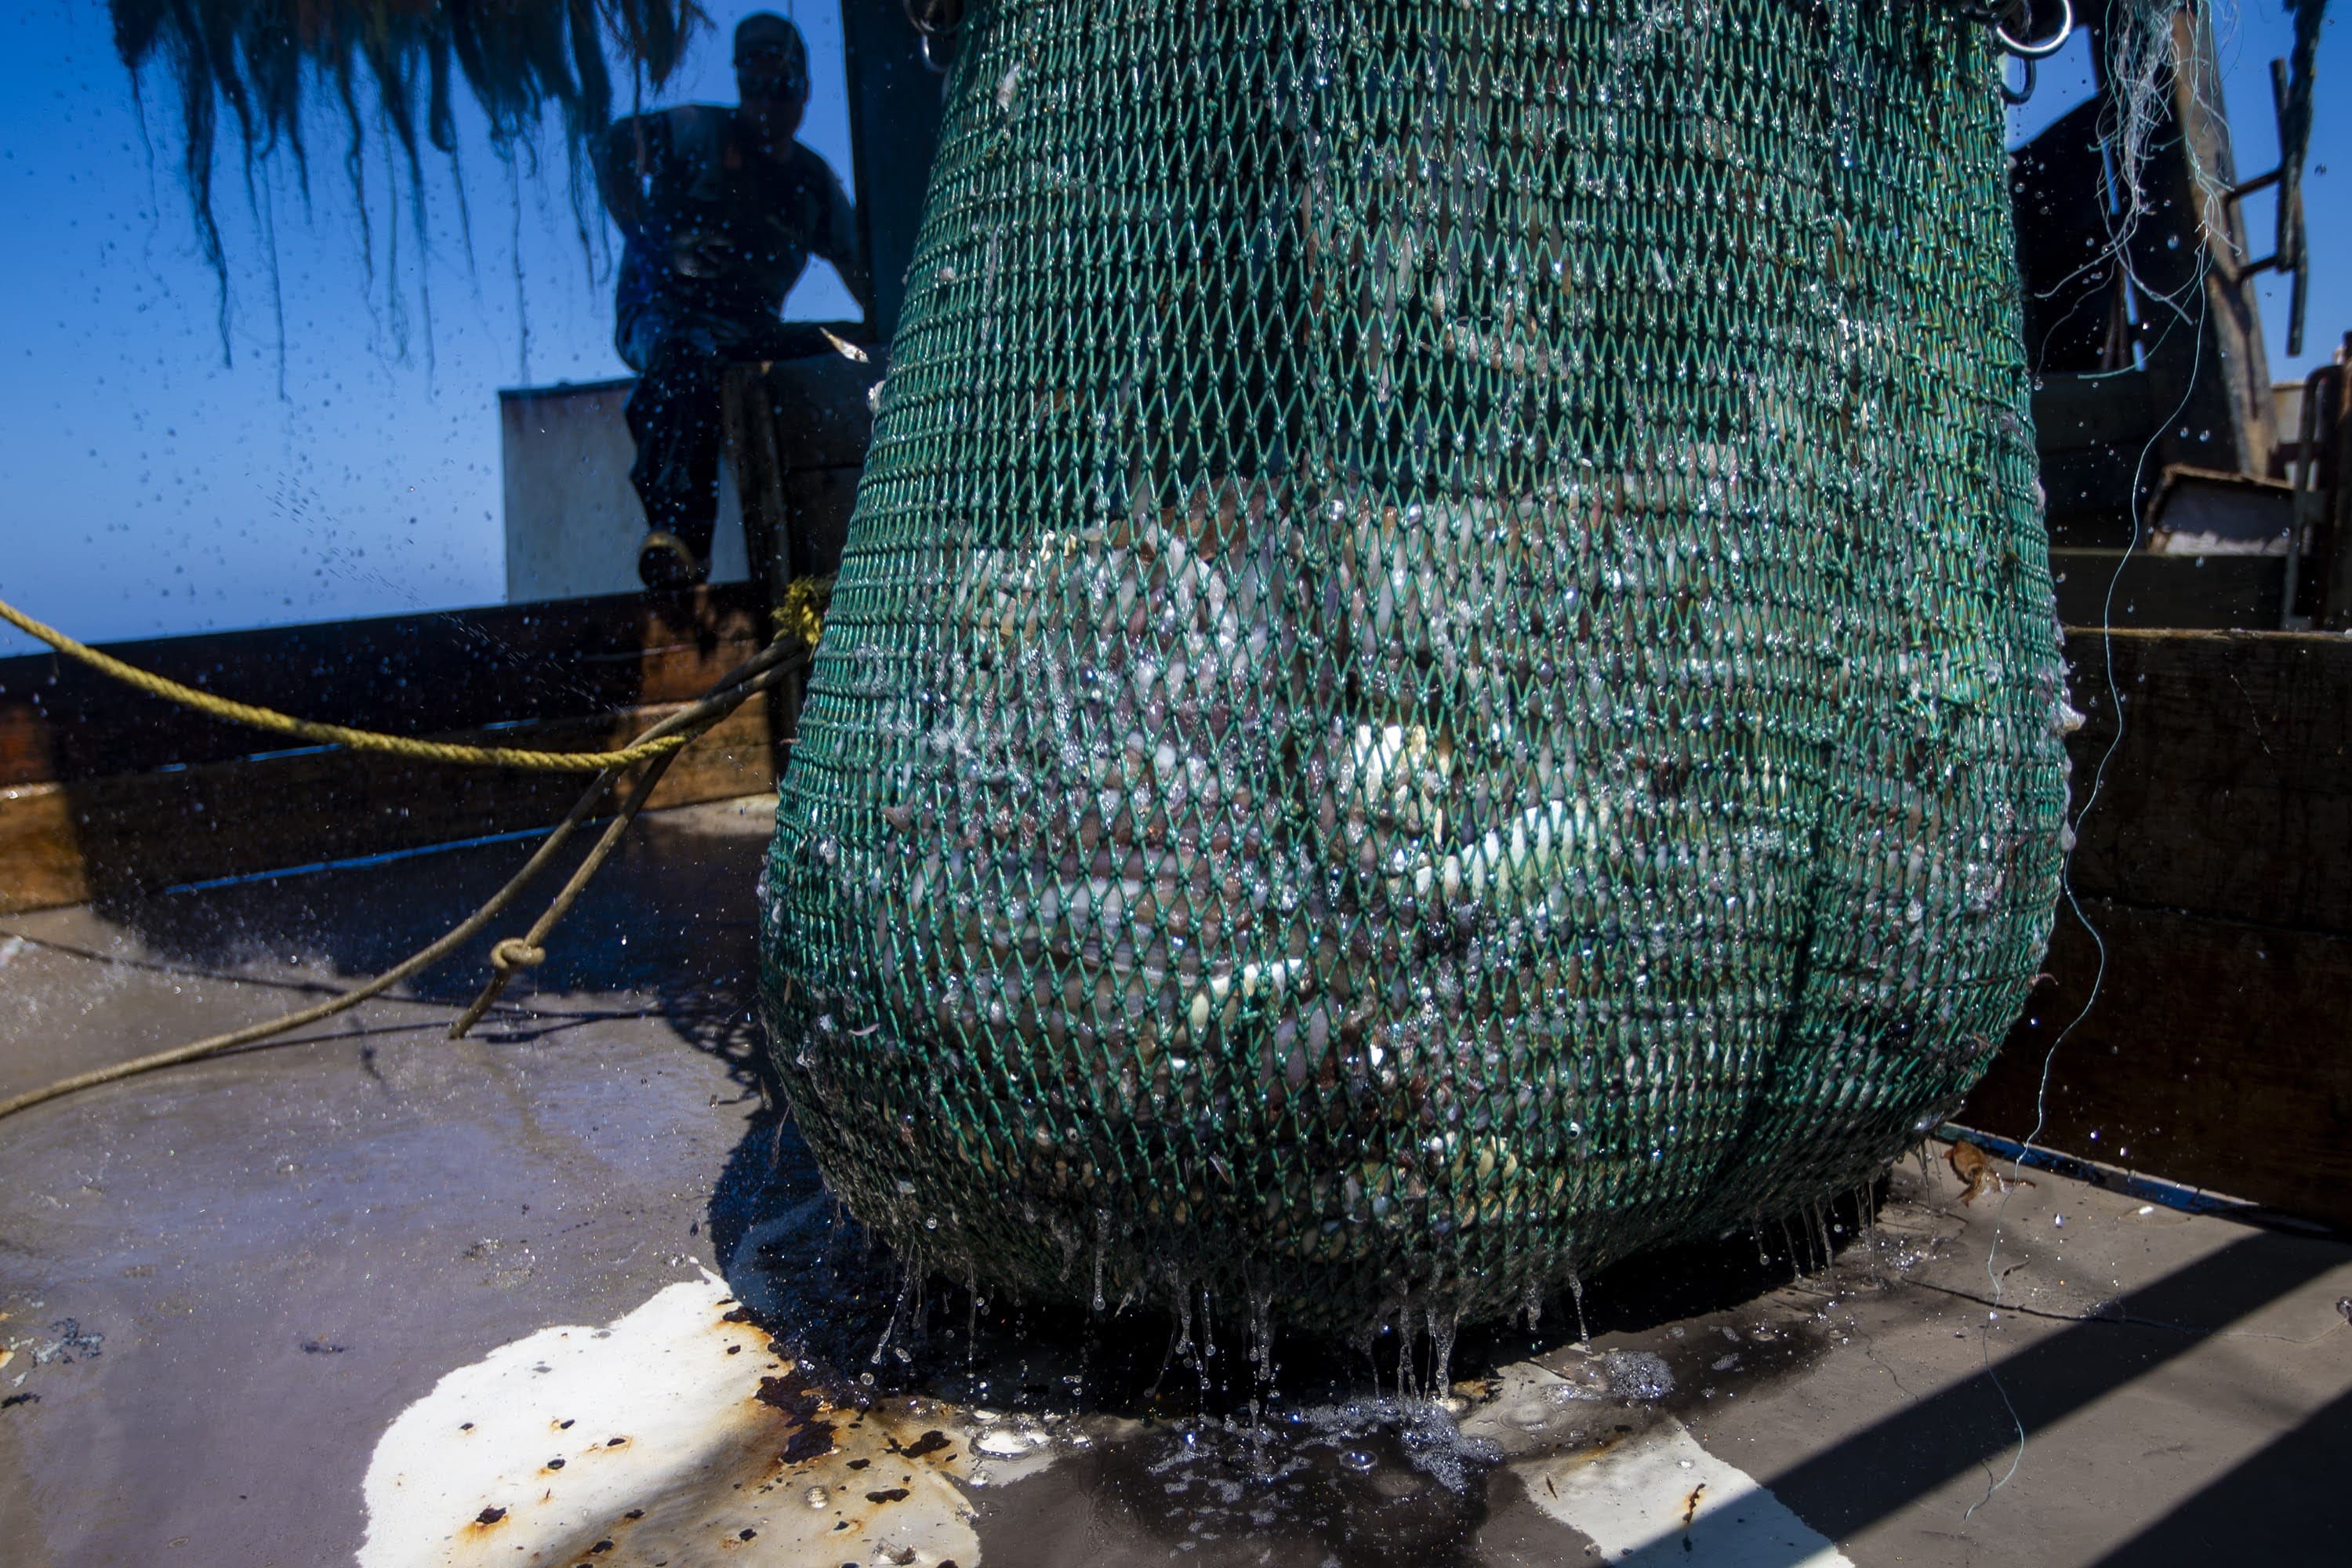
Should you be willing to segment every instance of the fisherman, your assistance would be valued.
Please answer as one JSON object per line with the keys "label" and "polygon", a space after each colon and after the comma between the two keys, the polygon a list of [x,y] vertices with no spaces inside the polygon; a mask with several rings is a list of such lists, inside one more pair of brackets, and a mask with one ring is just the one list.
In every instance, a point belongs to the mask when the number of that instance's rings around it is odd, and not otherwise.
{"label": "fisherman", "polygon": [[617,290],[615,342],[620,357],[641,376],[625,409],[638,450],[631,474],[649,527],[637,556],[639,576],[650,588],[683,587],[706,581],[717,510],[720,381],[729,363],[795,358],[825,352],[828,342],[816,327],[781,321],[778,311],[813,254],[831,263],[860,306],[871,310],[871,290],[848,196],[824,158],[794,139],[811,90],[806,47],[798,28],[784,17],[761,11],[741,20],[732,47],[740,106],[686,105],[622,120],[605,135],[597,168],[603,198],[625,237]]}

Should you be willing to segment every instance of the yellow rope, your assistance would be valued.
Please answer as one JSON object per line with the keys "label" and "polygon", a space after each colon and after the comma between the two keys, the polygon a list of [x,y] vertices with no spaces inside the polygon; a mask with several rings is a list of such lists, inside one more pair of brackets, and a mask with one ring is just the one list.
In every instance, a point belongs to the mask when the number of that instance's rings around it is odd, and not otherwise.
{"label": "yellow rope", "polygon": [[[207,1058],[275,1037],[345,1011],[436,963],[483,930],[552,860],[569,835],[589,816],[617,773],[606,772],[596,776],[529,859],[504,886],[458,925],[407,959],[349,991],[279,1017],[152,1055],[97,1068],[0,1101],[0,1119],[87,1088]],[[606,861],[646,802],[669,758],[656,758],[550,911],[535,925],[530,940],[506,939],[493,949],[494,983],[461,1022],[468,1025],[488,1008],[511,969],[544,961],[543,940],[593,874]],[[728,673],[705,697],[647,729],[641,740],[674,734],[699,735],[747,700],[806,665],[807,649],[780,640]]]}
{"label": "yellow rope", "polygon": [[[269,709],[225,699],[171,680],[117,659],[35,619],[0,599],[0,616],[58,651],[134,688],[219,719],[305,740],[431,762],[545,771],[589,773],[621,768],[675,752],[696,737],[672,734],[609,752],[553,752],[535,749],[467,745],[394,735],[301,719]],[[787,587],[776,614],[779,626],[813,648],[821,631],[832,578],[800,578]]]}

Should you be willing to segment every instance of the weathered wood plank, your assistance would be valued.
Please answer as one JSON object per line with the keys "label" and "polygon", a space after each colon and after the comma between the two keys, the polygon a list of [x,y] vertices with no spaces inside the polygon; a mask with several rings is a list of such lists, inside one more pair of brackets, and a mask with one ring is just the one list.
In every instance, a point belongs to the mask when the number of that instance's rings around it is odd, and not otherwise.
{"label": "weathered wood plank", "polygon": [[[2100,955],[2086,930],[2071,917],[2063,921],[2047,962],[2052,975],[1956,1121],[2015,1140],[2034,1132],[2036,1143],[2352,1227],[2352,940],[2088,900],[2084,908],[2105,945],[2105,973],[2085,1015]],[[2082,1022],[2052,1047],[2078,1014]]]}
{"label": "weathered wood plank", "polygon": [[[0,912],[14,912],[197,881],[551,825],[569,808],[587,776],[452,767],[329,749],[208,763],[173,770],[0,789]],[[687,749],[669,769],[647,804],[658,807],[751,794],[772,787],[775,774],[766,705],[755,700]],[[584,749],[622,744],[679,705],[667,704],[591,719],[557,720],[449,737],[552,749]]]}
{"label": "weathered wood plank", "polygon": [[50,783],[0,787],[0,914],[72,904],[87,900],[89,889],[73,816],[73,805],[66,787]]}
{"label": "weathered wood plank", "polygon": [[2104,635],[2069,631],[2065,650],[2073,698],[2087,721],[2069,743],[2078,803],[2113,745],[2098,799],[2081,823],[2070,874],[2078,892],[2107,900],[2352,937],[2352,639],[2326,635],[2117,631]]}
{"label": "weathered wood plank", "polygon": [[[730,584],[677,596],[622,595],[107,644],[106,652],[192,687],[316,719],[398,733],[431,733],[514,721],[552,719],[691,699],[761,644],[762,595],[752,584]],[[283,747],[283,741],[150,697],[54,654],[0,658],[0,784],[91,779],[232,759]]]}
{"label": "weathered wood plank", "polygon": [[2262,628],[2277,626],[2285,579],[2285,557],[2242,554],[2162,555],[2116,549],[2057,547],[2050,552],[2061,619],[2070,625],[2162,630]]}
{"label": "weathered wood plank", "polygon": [[791,576],[789,557],[780,552],[779,542],[786,537],[782,499],[782,459],[778,449],[778,433],[770,401],[768,378],[760,365],[743,364],[730,367],[722,379],[720,406],[721,437],[726,461],[733,475],[740,510],[750,581],[765,585],[771,603]]}
{"label": "weathered wood plank", "polygon": [[[2088,720],[2070,742],[2077,795],[2104,777],[2069,868],[2073,884],[2105,945],[2105,973],[2089,1010],[2101,948],[2071,915],[2063,921],[2045,964],[2053,983],[2039,992],[1961,1120],[2013,1139],[2033,1131],[2045,1059],[2051,1067],[2040,1143],[2336,1223],[2352,1226],[2352,643],[2340,637],[2260,633],[2073,629],[2066,638],[2071,692]],[[2053,1058],[2052,1042],[2080,1015]]]}

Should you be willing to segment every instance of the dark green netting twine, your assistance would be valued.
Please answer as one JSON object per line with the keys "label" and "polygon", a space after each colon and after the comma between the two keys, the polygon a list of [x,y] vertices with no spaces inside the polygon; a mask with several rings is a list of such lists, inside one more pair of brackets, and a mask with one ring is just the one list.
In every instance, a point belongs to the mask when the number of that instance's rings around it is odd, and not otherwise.
{"label": "dark green netting twine", "polygon": [[1498,1315],[1634,1250],[1769,1219],[1868,1179],[1971,1085],[2019,1010],[2048,935],[2061,873],[2063,693],[2018,323],[1996,58],[1984,28],[1927,4],[1202,4],[1195,0],[1004,0],[967,20],[898,341],[763,880],[766,1016],[792,1106],[836,1194],[915,1263],[1040,1299],[1221,1298],[1309,1328],[1354,1328],[1397,1311]]}

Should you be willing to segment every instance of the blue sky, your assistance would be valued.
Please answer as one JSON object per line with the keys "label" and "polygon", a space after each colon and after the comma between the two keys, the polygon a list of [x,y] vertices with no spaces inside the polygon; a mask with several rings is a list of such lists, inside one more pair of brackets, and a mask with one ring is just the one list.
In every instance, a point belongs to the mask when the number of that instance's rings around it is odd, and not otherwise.
{"label": "blue sky", "polygon": [[[220,205],[233,269],[233,364],[223,365],[214,289],[161,139],[152,163],[98,0],[31,0],[0,20],[0,209],[10,216],[0,290],[16,308],[0,346],[0,510],[8,546],[0,559],[0,595],[87,638],[114,638],[492,603],[503,595],[496,390],[527,379],[534,384],[623,374],[610,346],[610,286],[578,245],[558,152],[536,176],[501,163],[472,122],[459,158],[473,228],[470,267],[457,226],[457,185],[446,162],[427,164],[433,247],[421,264],[413,232],[378,219],[367,247],[336,157],[317,158],[308,211],[287,166],[263,166],[288,343],[283,397],[266,238],[233,181],[224,179]],[[2276,379],[2326,360],[2352,319],[2352,202],[2336,195],[2352,177],[2352,36],[2337,16],[2325,36],[2307,215],[2316,270],[2304,356],[2284,359],[2283,287],[2266,281],[2263,304]],[[2265,62],[2287,50],[2287,23],[2275,0],[2251,0],[2224,27],[2225,84],[2242,174],[2275,161]],[[803,137],[849,178],[835,5],[813,0],[792,9],[811,40],[817,89]],[[731,99],[725,33],[750,5],[709,6],[720,26],[701,38],[667,99]],[[2047,65],[2021,129],[2042,122],[2088,92],[2087,58],[2073,50]],[[789,313],[825,320],[856,312],[821,262],[793,295]],[[387,215],[382,144],[371,149],[372,207]],[[2269,234],[2268,195],[2248,202],[2253,234]],[[148,115],[161,132],[169,103],[151,88]],[[0,653],[35,646],[0,627]],[[431,303],[429,356],[419,284]]]}
{"label": "blue sky", "polygon": [[[2290,359],[2284,353],[2289,285],[2268,273],[2257,281],[2273,381],[2300,380],[2309,370],[2332,359],[2344,332],[2352,331],[2352,0],[2334,0],[2323,26],[2315,94],[2315,118],[2305,197],[2306,239],[2315,264],[2308,288],[2304,353]],[[2270,60],[2289,56],[2293,30],[2280,0],[2218,0],[2215,26],[2237,171],[2242,179],[2276,167],[2278,146],[2268,72]],[[2021,141],[2092,95],[2092,64],[2085,37],[2078,32],[2064,50],[2039,68],[2035,96],[2011,117],[2012,142]],[[2275,224],[2275,196],[2264,191],[2244,199],[2243,213],[2249,242],[2258,257],[2269,255]]]}
{"label": "blue sky", "polygon": [[[196,251],[188,205],[169,161],[170,100],[152,83],[147,115],[158,133],[151,164],[131,88],[97,0],[35,0],[0,19],[0,210],[10,217],[0,288],[16,310],[0,342],[1,596],[85,638],[125,637],[497,602],[504,595],[497,390],[526,380],[533,384],[625,374],[611,347],[610,275],[595,276],[576,236],[557,136],[539,176],[502,164],[460,93],[461,158],[475,257],[468,267],[449,163],[426,155],[431,249],[421,271],[414,231],[386,222],[384,147],[371,148],[373,287],[357,215],[331,135],[316,135],[308,213],[289,166],[263,164],[288,342],[282,399],[267,244],[230,172],[217,199],[232,268],[232,364],[223,365],[213,277]],[[810,0],[798,18],[812,45],[815,93],[802,136],[850,180],[836,6]],[[721,26],[701,37],[665,100],[733,100],[726,33],[749,5],[708,6]],[[856,316],[856,307],[822,262],[812,265],[788,310],[817,320]],[[37,646],[1,626],[0,654]],[[433,317],[428,356],[420,281]]]}

